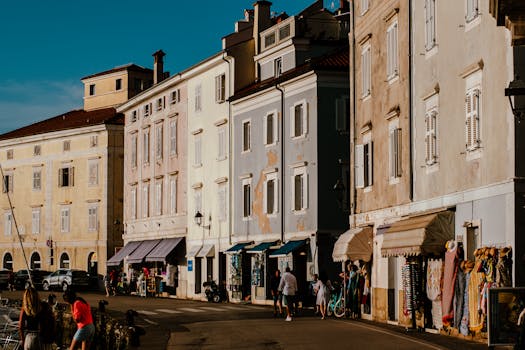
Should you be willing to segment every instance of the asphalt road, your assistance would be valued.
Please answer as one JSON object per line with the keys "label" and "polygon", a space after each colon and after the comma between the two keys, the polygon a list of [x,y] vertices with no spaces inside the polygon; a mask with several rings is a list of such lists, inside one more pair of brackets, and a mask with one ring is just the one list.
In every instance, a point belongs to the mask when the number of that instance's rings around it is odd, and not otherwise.
{"label": "asphalt road", "polygon": [[[273,318],[271,308],[248,304],[212,303],[164,298],[141,298],[133,296],[119,296],[106,298],[104,294],[90,293],[78,293],[95,307],[99,300],[108,300],[107,310],[116,318],[124,322],[126,310],[133,309],[139,313],[134,322],[146,329],[146,334],[142,336],[140,349],[162,350],[195,349],[324,349],[408,349],[487,349],[486,345],[470,342],[447,336],[424,333],[406,333],[403,328],[379,323],[330,318],[323,320],[313,314],[312,310],[306,310],[291,322],[285,322],[283,318]],[[2,292],[2,298],[21,298],[21,292]],[[57,291],[55,293],[61,302],[61,292]],[[47,297],[48,292],[40,292],[43,298]]]}

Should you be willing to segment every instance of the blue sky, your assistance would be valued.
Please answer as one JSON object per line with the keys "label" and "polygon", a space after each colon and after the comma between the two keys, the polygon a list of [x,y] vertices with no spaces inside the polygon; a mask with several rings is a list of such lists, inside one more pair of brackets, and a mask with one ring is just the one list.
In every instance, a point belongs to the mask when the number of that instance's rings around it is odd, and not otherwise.
{"label": "blue sky", "polygon": [[[226,0],[222,1],[202,0],[158,0],[154,1],[122,0],[95,0],[87,1],[53,0],[4,1],[0,15],[0,106],[0,134],[59,114],[82,106],[82,84],[79,78],[125,64],[132,63],[151,68],[153,61],[151,54],[161,48],[165,53],[165,70],[176,73],[221,50],[221,37],[234,31],[234,23],[243,18],[243,9],[251,9],[255,0]],[[295,15],[316,0],[273,0],[272,11]],[[337,0],[325,0],[325,7],[331,9],[332,3],[339,4]]]}

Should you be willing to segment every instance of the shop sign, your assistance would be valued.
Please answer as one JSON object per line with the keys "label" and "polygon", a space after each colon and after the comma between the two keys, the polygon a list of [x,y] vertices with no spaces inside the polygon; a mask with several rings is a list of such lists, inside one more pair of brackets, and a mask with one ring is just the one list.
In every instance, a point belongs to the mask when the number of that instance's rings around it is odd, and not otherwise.
{"label": "shop sign", "polygon": [[187,261],[188,265],[188,270],[189,272],[193,271],[193,260],[189,260]]}
{"label": "shop sign", "polygon": [[525,287],[518,287],[514,288],[507,287],[503,288],[493,288],[489,289],[489,298],[488,303],[489,307],[488,316],[488,347],[496,346],[515,345],[518,341],[520,332],[523,332],[524,324],[520,328],[517,324],[520,312],[525,308]]}

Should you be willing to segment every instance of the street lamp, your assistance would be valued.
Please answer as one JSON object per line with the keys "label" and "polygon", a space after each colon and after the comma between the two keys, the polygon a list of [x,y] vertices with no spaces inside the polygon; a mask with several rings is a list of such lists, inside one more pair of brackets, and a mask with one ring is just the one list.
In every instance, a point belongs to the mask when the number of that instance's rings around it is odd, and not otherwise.
{"label": "street lamp", "polygon": [[194,222],[199,226],[201,226],[206,229],[210,229],[211,227],[211,215],[208,219],[209,224],[208,225],[204,225],[203,222],[204,216],[198,210],[194,217]]}
{"label": "street lamp", "polygon": [[521,106],[516,106],[516,102],[513,105],[512,96],[525,96],[525,82],[518,77],[516,79],[510,82],[508,88],[505,88],[505,96],[508,96],[510,105],[513,113],[518,122],[521,122],[525,117],[525,109]]}

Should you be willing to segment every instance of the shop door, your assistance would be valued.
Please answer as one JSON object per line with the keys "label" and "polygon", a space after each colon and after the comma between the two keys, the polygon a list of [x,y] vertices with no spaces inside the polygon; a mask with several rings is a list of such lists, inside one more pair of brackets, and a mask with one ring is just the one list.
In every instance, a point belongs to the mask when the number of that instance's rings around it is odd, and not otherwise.
{"label": "shop door", "polygon": [[249,254],[243,252],[242,254],[241,252],[242,275],[242,297],[244,298],[251,294],[251,258]]}
{"label": "shop door", "polygon": [[219,253],[219,277],[218,275],[219,281],[219,286],[226,287],[226,254],[222,253]]}
{"label": "shop door", "polygon": [[306,277],[307,277],[307,255],[300,252],[295,254],[294,255],[293,269],[292,271],[296,278],[299,291],[299,300],[304,303],[306,294],[308,293],[308,285]]}
{"label": "shop door", "polygon": [[202,258],[195,257],[195,269],[194,273],[195,277],[195,294],[200,294],[201,292],[202,278]]}
{"label": "shop door", "polygon": [[[271,288],[271,279],[275,274],[275,272],[278,268],[278,263],[277,265],[278,259],[276,258],[268,258],[267,256],[266,260],[267,264],[266,281],[266,299],[272,299]],[[281,273],[283,272],[282,270]]]}
{"label": "shop door", "polygon": [[398,257],[388,257],[388,289],[387,293],[388,303],[388,320],[393,321],[397,321],[398,317],[398,283]]}

